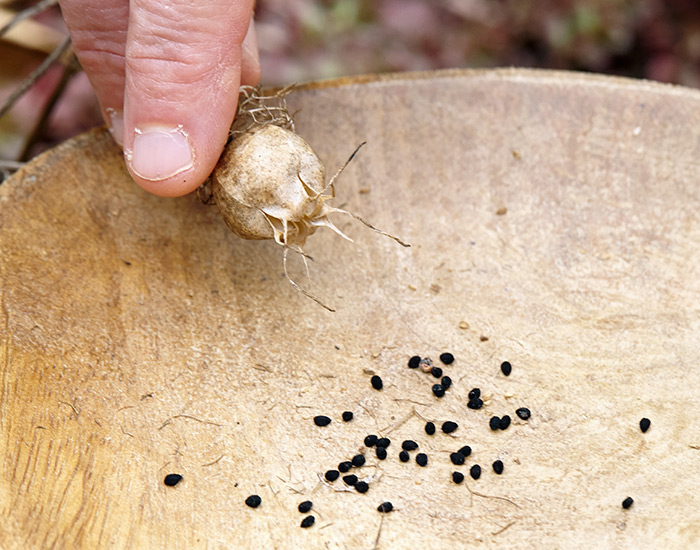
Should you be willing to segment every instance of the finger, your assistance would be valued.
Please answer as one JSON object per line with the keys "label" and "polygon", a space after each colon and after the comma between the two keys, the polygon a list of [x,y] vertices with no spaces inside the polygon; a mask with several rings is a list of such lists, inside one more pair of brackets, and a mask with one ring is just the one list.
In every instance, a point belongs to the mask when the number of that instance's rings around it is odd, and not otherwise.
{"label": "finger", "polygon": [[247,85],[254,86],[259,83],[261,74],[260,69],[258,45],[254,21],[255,19],[251,18],[246,36],[243,42],[242,49],[241,85]]}
{"label": "finger", "polygon": [[122,144],[123,124],[121,116],[123,108],[125,75],[125,50],[129,12],[129,0],[96,0],[89,2],[82,0],[60,0],[60,6],[71,35],[73,48],[95,92],[107,124],[118,142]]}
{"label": "finger", "polygon": [[209,0],[205,2],[193,2],[189,0],[131,0],[126,52],[126,70],[124,116],[124,151],[128,169],[136,182],[150,192],[164,196],[178,196],[196,189],[212,171],[223,149],[236,108],[242,62],[242,46],[252,13],[253,0]]}

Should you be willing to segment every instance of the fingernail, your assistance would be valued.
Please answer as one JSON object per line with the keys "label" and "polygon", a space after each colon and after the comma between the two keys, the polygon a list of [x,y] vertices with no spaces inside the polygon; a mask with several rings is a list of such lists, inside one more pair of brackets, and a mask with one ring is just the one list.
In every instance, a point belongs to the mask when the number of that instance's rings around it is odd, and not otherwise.
{"label": "fingernail", "polygon": [[121,146],[123,146],[124,125],[123,112],[112,108],[107,108],[105,110],[109,118],[109,130],[116,142]]}
{"label": "fingernail", "polygon": [[125,151],[125,157],[133,173],[145,180],[158,181],[167,179],[193,167],[194,154],[186,132],[180,126],[173,128],[158,126],[153,126],[143,130],[136,128],[132,151]]}

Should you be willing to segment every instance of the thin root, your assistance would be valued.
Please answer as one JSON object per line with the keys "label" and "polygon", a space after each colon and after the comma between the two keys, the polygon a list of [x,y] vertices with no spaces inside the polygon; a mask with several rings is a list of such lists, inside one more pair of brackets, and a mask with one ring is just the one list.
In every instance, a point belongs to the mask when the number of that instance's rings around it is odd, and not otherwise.
{"label": "thin root", "polygon": [[404,247],[411,247],[410,243],[406,243],[397,237],[381,230],[375,227],[366,221],[358,215],[348,211],[339,208],[329,207],[328,210],[330,212],[334,212],[346,214],[356,219],[362,223],[367,227],[372,230],[380,234],[390,238],[398,243]]}
{"label": "thin root", "polygon": [[289,274],[287,268],[287,250],[290,248],[285,246],[283,254],[283,266],[285,275],[290,284],[304,295],[312,300],[321,306],[325,309],[331,312],[337,311],[325,304],[309,292],[303,288],[292,279]]}

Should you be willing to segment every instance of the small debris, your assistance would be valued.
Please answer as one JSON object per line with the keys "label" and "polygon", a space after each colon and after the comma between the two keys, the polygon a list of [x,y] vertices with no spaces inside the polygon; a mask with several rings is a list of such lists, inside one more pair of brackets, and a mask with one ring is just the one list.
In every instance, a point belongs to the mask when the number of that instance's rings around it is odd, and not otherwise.
{"label": "small debris", "polygon": [[422,370],[427,373],[427,372],[431,372],[433,368],[433,364],[432,360],[428,357],[424,357],[426,358],[421,358],[419,364]]}
{"label": "small debris", "polygon": [[315,522],[315,516],[311,515],[309,515],[302,520],[300,524],[301,528],[308,528],[312,526]]}
{"label": "small debris", "polygon": [[434,435],[436,430],[436,425],[432,422],[427,422],[425,426],[425,430],[426,434],[430,435]]}
{"label": "small debris", "polygon": [[512,370],[512,366],[510,362],[506,361],[502,362],[501,367],[500,367],[502,372],[505,376],[509,376],[511,374]]}
{"label": "small debris", "polygon": [[447,434],[451,433],[458,429],[458,427],[459,427],[457,423],[452,421],[447,421],[442,424],[442,431]]}
{"label": "small debris", "polygon": [[319,415],[314,417],[313,421],[317,426],[322,427],[329,425],[331,423],[331,419],[327,416],[323,415]]}
{"label": "small debris", "polygon": [[461,484],[464,480],[464,474],[460,472],[456,471],[452,473],[452,478],[453,482],[457,484]]}
{"label": "small debris", "polygon": [[463,330],[465,330],[469,329],[469,324],[465,321],[460,321],[458,325],[459,328]]}
{"label": "small debris", "polygon": [[164,480],[164,484],[167,486],[172,487],[177,485],[183,478],[183,476],[179,474],[175,474],[173,473],[165,476]]}
{"label": "small debris", "polygon": [[519,418],[523,420],[527,420],[529,419],[531,415],[531,411],[527,408],[523,407],[516,409],[516,414]]}
{"label": "small debris", "polygon": [[312,509],[313,505],[312,501],[308,500],[304,501],[298,505],[298,511],[301,513],[307,513]]}
{"label": "small debris", "polygon": [[377,510],[382,513],[388,513],[392,511],[393,507],[392,503],[387,501],[383,503],[378,506]]}
{"label": "small debris", "polygon": [[480,336],[480,341],[483,342],[487,341],[490,339],[487,336],[483,335]]}
{"label": "small debris", "polygon": [[424,453],[418,453],[416,456],[416,461],[419,466],[424,467],[427,465],[428,461],[428,456]]}
{"label": "small debris", "polygon": [[377,375],[373,375],[371,379],[371,383],[372,387],[376,390],[382,390],[383,386],[383,382],[381,378]]}
{"label": "small debris", "polygon": [[507,212],[507,208],[505,207],[501,207],[496,211],[496,215],[497,215],[501,216],[506,214]]}
{"label": "small debris", "polygon": [[342,418],[344,422],[348,422],[352,420],[353,420],[354,415],[353,412],[349,411],[344,411],[342,414]]}
{"label": "small debris", "polygon": [[503,463],[501,460],[497,460],[495,461],[494,461],[492,466],[495,473],[499,475],[503,474],[504,467]]}
{"label": "small debris", "polygon": [[246,498],[245,503],[248,506],[252,508],[256,508],[261,505],[262,500],[260,496],[254,494]]}
{"label": "small debris", "polygon": [[628,497],[624,499],[622,503],[622,507],[625,509],[628,509],[633,505],[634,501],[632,497]]}
{"label": "small debris", "polygon": [[479,479],[481,475],[481,467],[477,464],[478,465],[473,465],[470,470],[470,476],[475,480]]}
{"label": "small debris", "polygon": [[650,427],[651,423],[650,419],[646,418],[642,418],[639,423],[642,433],[646,433]]}
{"label": "small debris", "polygon": [[445,365],[449,365],[453,363],[454,361],[454,357],[452,353],[447,352],[440,354],[440,359]]}

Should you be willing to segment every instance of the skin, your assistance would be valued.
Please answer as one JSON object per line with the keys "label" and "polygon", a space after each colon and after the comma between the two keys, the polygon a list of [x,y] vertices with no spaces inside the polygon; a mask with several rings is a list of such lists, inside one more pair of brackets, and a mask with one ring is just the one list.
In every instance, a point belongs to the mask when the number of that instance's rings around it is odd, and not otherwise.
{"label": "skin", "polygon": [[258,84],[260,73],[253,17],[254,0],[60,0],[61,8],[72,37],[74,50],[95,91],[106,122],[115,140],[123,147],[126,164],[135,182],[148,191],[161,196],[179,196],[191,192],[201,185],[213,169],[223,149],[235,112],[240,84]]}

